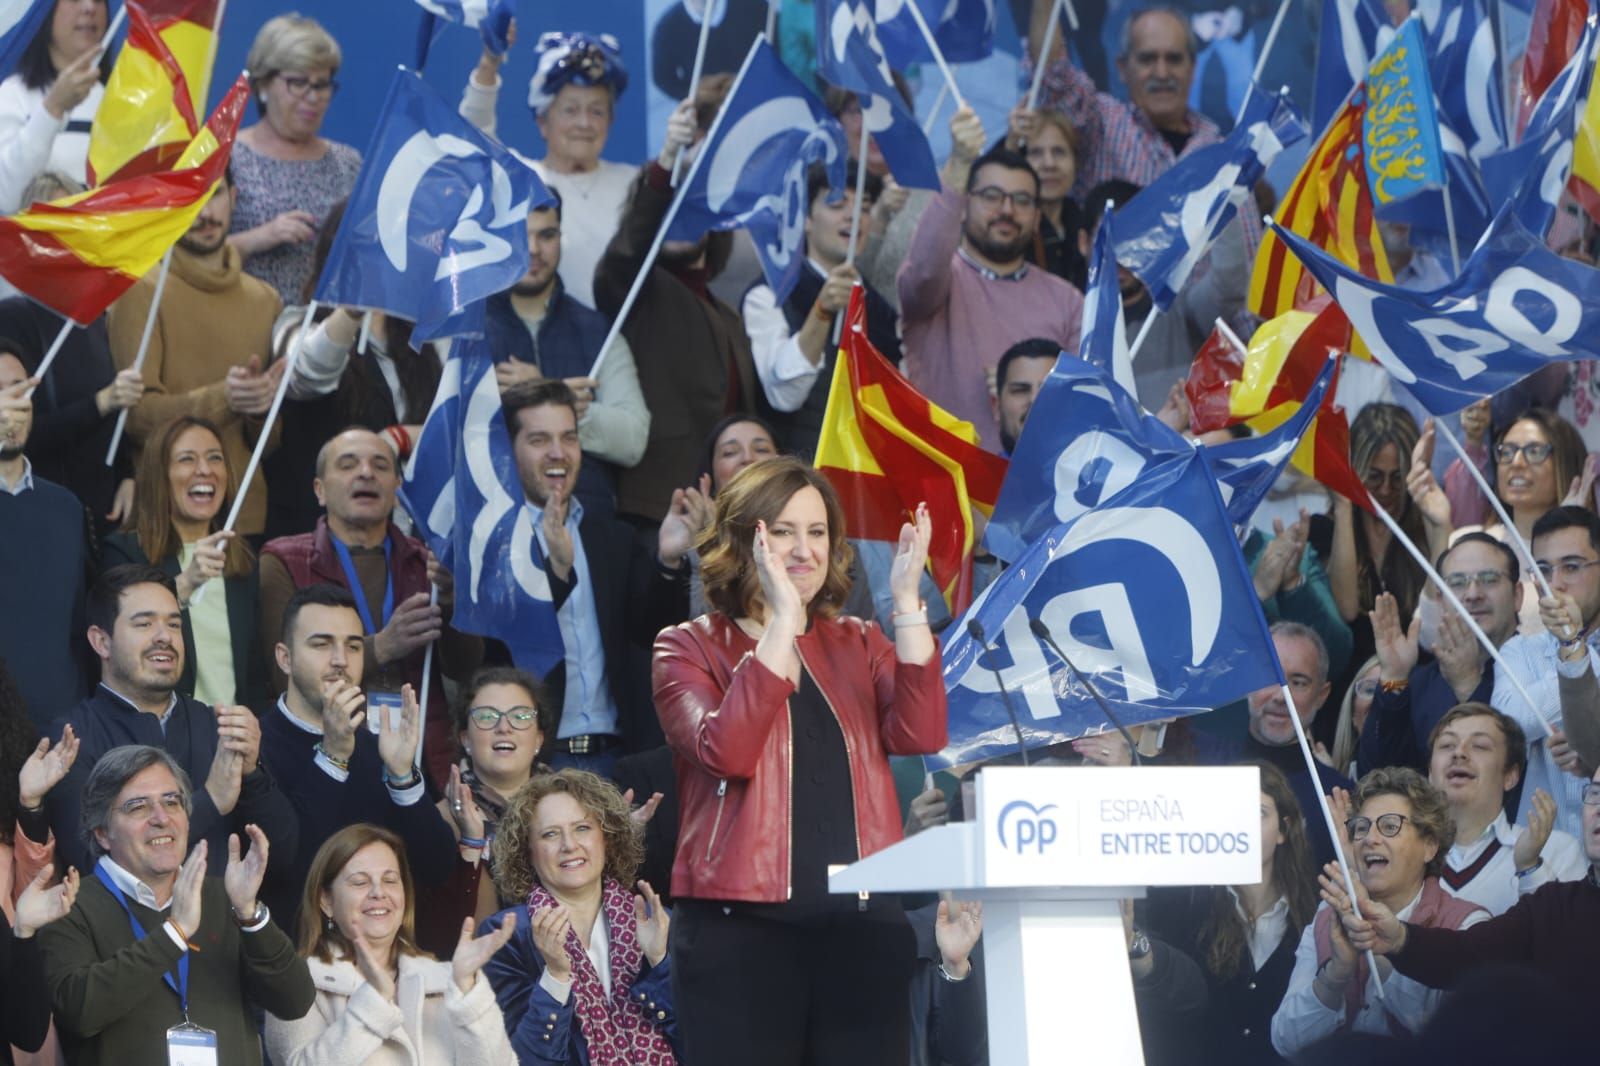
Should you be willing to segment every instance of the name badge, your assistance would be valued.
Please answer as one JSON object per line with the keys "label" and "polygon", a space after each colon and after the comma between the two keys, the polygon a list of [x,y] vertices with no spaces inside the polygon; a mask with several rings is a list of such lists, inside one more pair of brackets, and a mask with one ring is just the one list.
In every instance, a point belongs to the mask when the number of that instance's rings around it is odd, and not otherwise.
{"label": "name badge", "polygon": [[399,729],[402,719],[402,698],[400,692],[380,691],[370,691],[366,694],[367,714],[366,722],[370,732],[376,735],[380,733],[381,716],[386,715],[391,729]]}
{"label": "name badge", "polygon": [[217,1035],[214,1031],[186,1022],[167,1030],[168,1066],[219,1066]]}

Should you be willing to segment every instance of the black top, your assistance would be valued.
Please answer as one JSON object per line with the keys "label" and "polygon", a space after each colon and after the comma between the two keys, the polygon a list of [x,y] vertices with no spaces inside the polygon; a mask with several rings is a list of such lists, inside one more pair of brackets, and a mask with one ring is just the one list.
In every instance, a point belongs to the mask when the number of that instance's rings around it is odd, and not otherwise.
{"label": "black top", "polygon": [[29,1052],[40,1050],[45,1040],[50,1022],[50,1005],[36,936],[23,940],[14,938],[12,927],[0,910],[0,1006],[0,1065],[9,1066],[13,1062],[12,1045]]}
{"label": "black top", "polygon": [[848,749],[837,719],[810,673],[802,668],[798,690],[788,702],[791,722],[791,901],[797,905],[827,908],[841,903],[854,904],[848,897],[830,895],[826,878],[829,866],[854,863],[859,857]]}

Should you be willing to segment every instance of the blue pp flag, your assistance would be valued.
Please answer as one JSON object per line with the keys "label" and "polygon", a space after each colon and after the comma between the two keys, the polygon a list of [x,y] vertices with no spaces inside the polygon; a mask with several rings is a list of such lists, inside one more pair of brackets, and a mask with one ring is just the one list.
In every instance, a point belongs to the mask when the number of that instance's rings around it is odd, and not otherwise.
{"label": "blue pp flag", "polygon": [[1219,492],[1226,508],[1229,520],[1236,528],[1245,526],[1294,454],[1317,415],[1326,396],[1336,379],[1338,359],[1329,358],[1297,411],[1281,424],[1261,434],[1208,446],[1205,451],[1217,477]]}
{"label": "blue pp flag", "polygon": [[1395,37],[1374,60],[1366,75],[1366,99],[1362,120],[1363,153],[1369,186],[1375,207],[1398,202],[1424,190],[1441,186],[1446,179],[1421,21],[1412,17],[1404,23]]}
{"label": "blue pp flag", "polygon": [[865,131],[874,138],[897,183],[910,188],[940,189],[940,180],[932,151],[919,123],[894,86],[890,64],[878,35],[869,0],[816,0],[817,76],[830,83],[863,94],[861,102]]}
{"label": "blue pp flag", "polygon": [[1130,397],[1138,396],[1126,334],[1114,244],[1113,206],[1108,200],[1095,236],[1089,267],[1081,328],[1080,358],[1107,372]]}
{"label": "blue pp flag", "polygon": [[1505,114],[1501,58],[1494,31],[1494,20],[1486,0],[1430,0],[1416,6],[1425,26],[1428,63],[1437,110],[1460,135],[1466,157],[1476,162],[1509,144]]}
{"label": "blue pp flag", "polygon": [[[1030,630],[1030,619],[1042,619],[1058,645],[1128,725],[1201,713],[1282,680],[1267,625],[1203,449],[1195,449],[1150,469],[1135,484],[1073,520],[1054,526],[1000,576],[953,626],[942,657],[949,709],[949,744],[926,762],[929,769],[968,765],[1016,751],[1018,745],[992,670],[997,668],[1016,705],[1027,748],[1054,744],[1109,729],[1101,711],[1052,650]],[[976,619],[995,650],[988,652],[968,632],[968,619]]]}
{"label": "blue pp flag", "polygon": [[565,656],[550,583],[520,483],[502,409],[492,353],[483,339],[454,341],[431,407],[406,470],[400,497],[425,541],[454,577],[455,596],[452,628],[506,642],[517,665],[542,677]]}
{"label": "blue pp flag", "polygon": [[1041,386],[1012,457],[985,535],[985,547],[996,557],[1014,563],[1026,553],[1028,545],[1059,523],[1077,517],[1147,475],[1147,468],[1161,459],[1189,454],[1193,446],[1164,423],[1142,412],[1131,394],[1118,385],[1106,369],[1066,355],[1058,361]]}
{"label": "blue pp flag", "polygon": [[501,144],[473,127],[415,74],[402,68],[395,76],[314,296],[316,302],[380,310],[416,321],[415,342],[447,336],[483,334],[483,300],[511,286],[528,271],[526,219],[530,210],[555,202],[535,172]]}
{"label": "blue pp flag", "polygon": [[1285,93],[1266,94],[1253,85],[1236,128],[1221,142],[1190,152],[1127,203],[1121,210],[1116,256],[1118,263],[1140,278],[1161,310],[1169,308],[1210,246],[1237,213],[1239,207],[1283,148],[1308,136],[1303,119]]}
{"label": "blue pp flag", "polygon": [[1432,415],[1443,416],[1500,391],[1553,362],[1600,357],[1600,271],[1556,255],[1521,225],[1510,202],[1503,207],[1455,280],[1432,291],[1412,291],[1367,279],[1298,236],[1274,224],[1273,229],[1335,299],[1373,355]]}
{"label": "blue pp flag", "polygon": [[668,232],[668,239],[694,240],[709,230],[746,229],[752,238],[766,278],[781,305],[792,289],[801,271],[804,224],[808,214],[807,171],[812,163],[826,164],[831,188],[843,187],[846,171],[846,151],[843,130],[823,105],[782,62],[762,37],[756,38],[684,184],[678,211]]}
{"label": "blue pp flag", "polygon": [[416,68],[423,69],[440,22],[455,23],[479,30],[485,48],[493,54],[504,57],[510,46],[508,38],[512,21],[516,14],[516,0],[415,0],[424,12],[418,32]]}
{"label": "blue pp flag", "polygon": [[1313,93],[1312,128],[1320,135],[1343,105],[1351,90],[1364,79],[1373,58],[1383,50],[1393,38],[1395,29],[1382,0],[1324,0],[1318,36],[1319,46]]}
{"label": "blue pp flag", "polygon": [[0,0],[0,80],[11,74],[24,51],[34,38],[55,6],[52,0]]}
{"label": "blue pp flag", "polygon": [[909,9],[914,3],[930,28],[944,58],[951,63],[977,62],[988,57],[993,53],[996,19],[995,0],[876,0],[872,6],[879,39],[892,66],[903,69],[915,62],[933,60],[933,54]]}

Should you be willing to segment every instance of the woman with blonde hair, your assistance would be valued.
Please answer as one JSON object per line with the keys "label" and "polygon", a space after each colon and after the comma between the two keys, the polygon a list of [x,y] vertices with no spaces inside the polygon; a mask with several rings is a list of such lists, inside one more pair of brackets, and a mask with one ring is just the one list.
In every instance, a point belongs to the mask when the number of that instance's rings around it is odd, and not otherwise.
{"label": "woman with blonde hair", "polygon": [[509,924],[474,939],[470,920],[464,923],[451,962],[439,962],[416,946],[414,934],[414,888],[402,841],[393,832],[372,824],[359,823],[341,830],[322,845],[310,867],[300,910],[300,951],[307,959],[317,991],[316,1003],[304,1017],[286,1021],[268,1013],[263,1034],[271,1061],[282,1066],[341,1066],[345,1064],[431,1066],[512,1066],[516,1062],[489,984],[477,978],[486,961],[511,937]]}

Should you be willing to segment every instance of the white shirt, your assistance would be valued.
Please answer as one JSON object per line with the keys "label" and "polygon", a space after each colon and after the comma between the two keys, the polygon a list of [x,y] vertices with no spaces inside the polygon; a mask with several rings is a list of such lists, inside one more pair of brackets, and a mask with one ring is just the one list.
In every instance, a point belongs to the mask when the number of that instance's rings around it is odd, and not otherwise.
{"label": "white shirt", "polygon": [[44,107],[45,90],[26,87],[20,74],[13,74],[0,83],[0,214],[12,214],[24,207],[22,200],[29,184],[42,173],[53,172],[87,185],[87,160],[90,127],[104,94],[104,86],[97,80],[86,97],[62,119],[52,117]]}
{"label": "white shirt", "polygon": [[1254,969],[1259,972],[1280,945],[1288,928],[1289,920],[1289,908],[1286,896],[1280,896],[1274,905],[1252,922],[1245,910],[1241,899],[1233,887],[1229,885],[1227,889],[1234,900],[1236,909],[1246,926]]}
{"label": "white shirt", "polygon": [[[611,993],[611,976],[609,968],[609,927],[603,911],[597,915],[586,952],[598,975],[607,999]],[[573,982],[553,978],[547,966],[540,975],[539,985],[560,1004],[566,1004]]]}
{"label": "white shirt", "polygon": [[[396,789],[386,779],[385,783],[392,800],[399,806],[411,806],[420,801],[424,794],[424,785],[419,776],[415,784],[405,789]],[[314,757],[315,764],[331,778],[342,783],[348,780],[349,770],[336,765],[326,756],[319,742]],[[278,709],[294,727],[306,733],[320,737],[324,735],[324,730],[301,719],[287,708],[286,696],[281,696],[277,703]]]}
{"label": "white shirt", "polygon": [[[171,907],[171,896],[165,904],[157,904],[155,890],[111,859],[109,855],[103,855],[98,863],[122,893],[142,905],[159,913],[166,913]],[[171,923],[163,923],[162,928],[173,942],[183,951],[188,951],[188,945]]]}
{"label": "white shirt", "polygon": [[1442,876],[1440,885],[1452,895],[1478,904],[1497,916],[1510,909],[1521,896],[1530,894],[1548,882],[1581,880],[1589,871],[1589,864],[1577,839],[1559,830],[1553,831],[1541,854],[1541,862],[1533,872],[1521,877],[1516,876],[1514,852],[1516,843],[1526,831],[1524,825],[1511,825],[1502,811],[1474,842],[1464,844],[1458,841],[1447,854],[1446,865],[1451,871],[1464,871],[1473,865],[1495,840],[1501,846],[1471,880],[1458,889]]}
{"label": "white shirt", "polygon": [[[797,330],[792,330],[774,291],[767,284],[758,284],[747,293],[742,303],[742,315],[759,379],[768,402],[778,411],[791,412],[799,410],[810,393],[825,362],[824,358],[813,364],[799,348]],[[825,278],[828,271],[808,256],[804,267]]]}
{"label": "white shirt", "polygon": [[1542,788],[1554,798],[1557,808],[1556,829],[1582,840],[1582,791],[1587,779],[1560,770],[1548,749],[1546,723],[1559,728],[1564,726],[1559,693],[1558,672],[1572,678],[1595,666],[1597,633],[1589,634],[1589,660],[1580,659],[1571,664],[1558,661],[1556,639],[1546,631],[1535,634],[1514,636],[1499,648],[1502,660],[1530,695],[1538,711],[1532,710],[1517,689],[1507,680],[1504,669],[1497,664],[1491,706],[1515,719],[1526,733],[1528,766],[1517,815],[1518,822],[1525,824],[1535,791]]}
{"label": "white shirt", "polygon": [[[1342,997],[1337,1008],[1327,1008],[1317,996],[1313,984],[1318,967],[1314,920],[1303,930],[1287,992],[1271,1022],[1272,1043],[1280,1055],[1288,1057],[1345,1027],[1346,1008]],[[1418,1032],[1446,995],[1392,970],[1381,983],[1385,999],[1377,998],[1378,976],[1369,972],[1367,988],[1353,1025],[1353,1031],[1384,1036],[1391,1035],[1390,1019],[1409,1032]],[[1402,921],[1409,919],[1420,899],[1421,892],[1395,916]],[[1460,928],[1468,928],[1490,917],[1480,910],[1463,921]],[[1318,914],[1327,909],[1326,903],[1319,905]]]}

